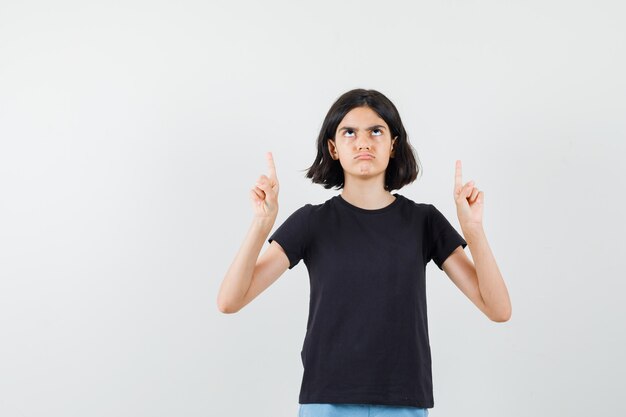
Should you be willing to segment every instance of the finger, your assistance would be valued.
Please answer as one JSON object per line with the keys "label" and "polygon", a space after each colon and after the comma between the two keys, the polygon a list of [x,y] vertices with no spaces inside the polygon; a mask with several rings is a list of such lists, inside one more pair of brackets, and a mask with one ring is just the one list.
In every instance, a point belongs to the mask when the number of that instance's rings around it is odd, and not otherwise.
{"label": "finger", "polygon": [[276,170],[274,161],[273,156],[271,152],[267,152],[266,155],[267,162],[268,164],[269,178],[276,180],[277,176],[276,175]]}
{"label": "finger", "polygon": [[266,191],[267,187],[272,188],[273,188],[275,184],[275,182],[271,180],[271,179],[264,175],[261,175],[257,181],[255,185],[261,189]]}
{"label": "finger", "polygon": [[[278,180],[269,178],[262,174],[256,184],[261,188],[268,193],[272,195],[272,198],[278,194],[279,188]],[[264,185],[267,187],[260,187]]]}
{"label": "finger", "polygon": [[465,184],[464,186],[460,187],[459,188],[457,192],[455,194],[455,199],[459,202],[460,202],[467,199],[468,194],[468,190],[469,184]]}
{"label": "finger", "polygon": [[258,193],[253,189],[250,190],[250,195],[254,203],[254,204],[258,205],[263,202],[263,198],[259,197]]}
{"label": "finger", "polygon": [[455,173],[455,189],[457,189],[457,190],[462,187],[462,165],[461,160],[456,160]]}
{"label": "finger", "polygon": [[257,183],[266,183],[271,185],[272,186],[276,185],[279,182],[274,178],[272,178],[265,175],[261,175],[258,180]]}
{"label": "finger", "polygon": [[271,186],[269,186],[269,182],[266,180],[258,180],[255,185],[257,189],[259,189],[264,191],[266,191],[264,190]]}
{"label": "finger", "polygon": [[474,187],[472,192],[471,193],[469,198],[470,202],[474,202],[476,199],[479,193],[479,192],[478,188]]}
{"label": "finger", "polygon": [[264,199],[265,197],[265,196],[264,192],[260,189],[256,187],[252,189],[252,190],[259,199]]}
{"label": "finger", "polygon": [[465,184],[465,185],[462,190],[462,193],[461,193],[464,197],[465,198],[469,198],[469,197],[471,194],[474,187],[474,181],[472,180]]}
{"label": "finger", "polygon": [[270,181],[262,181],[261,183],[257,182],[256,186],[259,189],[263,192],[265,197],[269,197],[274,198],[275,194],[275,192],[272,186],[269,182]]}

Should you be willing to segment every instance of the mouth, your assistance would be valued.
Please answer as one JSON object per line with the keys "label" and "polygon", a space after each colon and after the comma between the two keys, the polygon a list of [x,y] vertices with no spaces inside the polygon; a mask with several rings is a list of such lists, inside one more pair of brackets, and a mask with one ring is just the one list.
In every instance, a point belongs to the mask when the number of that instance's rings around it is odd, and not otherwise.
{"label": "mouth", "polygon": [[353,159],[374,159],[374,155],[373,155],[369,153],[361,153],[363,154],[359,154]]}

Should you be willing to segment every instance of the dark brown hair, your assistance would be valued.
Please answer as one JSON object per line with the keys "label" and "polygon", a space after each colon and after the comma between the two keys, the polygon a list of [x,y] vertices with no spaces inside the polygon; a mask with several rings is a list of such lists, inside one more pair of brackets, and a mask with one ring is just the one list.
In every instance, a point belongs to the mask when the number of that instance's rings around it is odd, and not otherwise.
{"label": "dark brown hair", "polygon": [[378,91],[370,89],[354,89],[343,94],[333,103],[324,120],[317,139],[317,154],[315,160],[304,176],[328,189],[335,187],[340,190],[344,185],[344,172],[339,160],[332,159],[329,152],[327,143],[328,139],[335,139],[335,135],[338,125],[348,112],[354,108],[364,106],[368,107],[378,114],[388,125],[392,138],[397,137],[394,147],[394,157],[390,158],[385,175],[385,191],[398,190],[414,181],[420,171],[413,148],[409,142],[407,133],[403,125],[399,114],[395,106],[388,98]]}

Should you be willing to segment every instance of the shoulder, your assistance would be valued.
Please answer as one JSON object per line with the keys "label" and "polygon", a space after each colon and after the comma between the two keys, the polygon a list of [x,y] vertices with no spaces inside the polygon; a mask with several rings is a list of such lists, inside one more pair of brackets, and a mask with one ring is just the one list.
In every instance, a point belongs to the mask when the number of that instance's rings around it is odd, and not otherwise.
{"label": "shoulder", "polygon": [[337,196],[333,196],[325,201],[318,203],[309,203],[305,204],[299,209],[306,213],[310,215],[314,215],[327,212],[334,209],[336,206],[336,202]]}
{"label": "shoulder", "polygon": [[438,218],[444,215],[442,213],[434,204],[426,202],[417,202],[407,197],[403,197],[407,202],[409,206],[418,212],[425,218],[429,220],[433,218]]}
{"label": "shoulder", "polygon": [[423,202],[417,202],[412,199],[400,194],[396,193],[396,197],[400,199],[403,207],[414,215],[424,218],[428,218],[433,208],[432,204]]}
{"label": "shoulder", "polygon": [[298,210],[304,212],[308,214],[311,214],[319,212],[328,209],[329,205],[330,199],[326,201],[321,203],[307,203],[300,207]]}
{"label": "shoulder", "polygon": [[303,219],[310,220],[310,217],[316,214],[325,209],[328,203],[328,200],[327,202],[315,204],[313,203],[306,203],[302,205],[293,211],[288,217],[294,219]]}

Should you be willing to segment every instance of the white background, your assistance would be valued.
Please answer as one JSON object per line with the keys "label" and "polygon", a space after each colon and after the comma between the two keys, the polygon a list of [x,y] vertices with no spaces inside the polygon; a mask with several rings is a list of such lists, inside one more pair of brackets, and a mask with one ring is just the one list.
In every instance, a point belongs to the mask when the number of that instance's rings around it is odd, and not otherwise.
{"label": "white background", "polygon": [[303,177],[315,157],[315,140],[329,106],[344,92],[359,87],[379,90],[397,105],[424,171],[416,182],[398,191],[412,200],[436,205],[460,232],[452,194],[455,159],[463,160],[463,182],[472,179],[485,194],[484,228],[512,298],[513,314],[509,323],[490,322],[431,261],[426,270],[435,404],[429,416],[623,416],[624,349],[624,172],[622,163],[626,149],[626,8],[621,1],[440,1],[436,2],[324,1],[176,1],[0,1],[0,417],[67,416],[296,416],[302,371],[300,356],[308,310],[309,282],[302,262],[236,315],[220,314],[215,303],[219,286],[250,225],[253,213],[248,190],[266,169],[264,152],[273,151],[281,187],[277,225],[304,203],[320,203],[340,192],[321,188]]}

